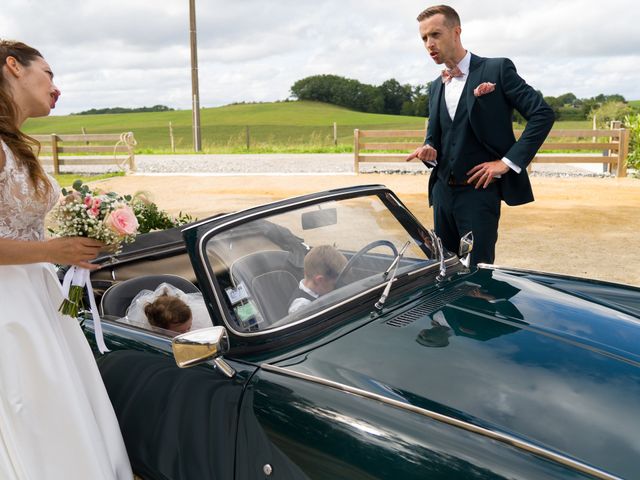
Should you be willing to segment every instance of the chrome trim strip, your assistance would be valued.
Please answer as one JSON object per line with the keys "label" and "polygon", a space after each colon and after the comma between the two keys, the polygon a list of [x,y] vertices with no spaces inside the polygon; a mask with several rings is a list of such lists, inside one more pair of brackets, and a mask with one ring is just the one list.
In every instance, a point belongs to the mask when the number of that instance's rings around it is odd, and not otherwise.
{"label": "chrome trim strip", "polygon": [[284,375],[315,383],[380,402],[427,417],[433,420],[453,426],[486,437],[578,471],[601,479],[612,480],[623,480],[619,477],[579,461],[504,433],[498,432],[429,410],[402,402],[371,392],[315,376],[265,363],[262,363],[259,368],[274,373]]}

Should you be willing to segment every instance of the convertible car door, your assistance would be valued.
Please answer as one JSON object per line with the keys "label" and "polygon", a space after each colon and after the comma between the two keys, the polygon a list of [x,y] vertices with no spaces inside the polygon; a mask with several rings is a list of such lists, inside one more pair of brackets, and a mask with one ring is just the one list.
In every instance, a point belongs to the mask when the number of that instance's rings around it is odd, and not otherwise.
{"label": "convertible car door", "polygon": [[289,376],[287,370],[264,365],[251,379],[243,397],[239,420],[236,476],[238,480],[268,479],[289,480],[318,479],[324,480],[345,479],[353,480],[396,479],[408,480],[465,478],[472,479],[490,479],[593,478],[567,467],[462,428],[438,421],[425,415],[318,383]]}
{"label": "convertible car door", "polygon": [[166,351],[150,349],[148,344],[130,342],[127,347],[107,353],[97,359],[102,376],[120,424],[127,449],[134,471],[144,479],[179,480],[191,479],[228,480],[233,478],[238,408],[245,383],[254,371],[253,367],[230,361],[237,374],[231,379],[223,375],[209,363],[186,369],[179,369],[168,350],[170,341],[166,340]]}

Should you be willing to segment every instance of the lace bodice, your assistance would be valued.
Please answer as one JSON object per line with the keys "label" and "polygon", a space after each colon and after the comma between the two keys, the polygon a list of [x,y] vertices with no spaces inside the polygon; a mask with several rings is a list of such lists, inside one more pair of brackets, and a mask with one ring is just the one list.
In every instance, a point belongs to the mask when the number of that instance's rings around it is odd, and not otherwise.
{"label": "lace bodice", "polygon": [[55,179],[49,176],[52,188],[47,198],[41,199],[36,196],[26,166],[18,164],[13,153],[1,139],[0,144],[5,154],[6,159],[4,168],[0,173],[0,237],[25,240],[42,240],[44,236],[44,220],[47,213],[53,208],[60,196],[60,188]]}

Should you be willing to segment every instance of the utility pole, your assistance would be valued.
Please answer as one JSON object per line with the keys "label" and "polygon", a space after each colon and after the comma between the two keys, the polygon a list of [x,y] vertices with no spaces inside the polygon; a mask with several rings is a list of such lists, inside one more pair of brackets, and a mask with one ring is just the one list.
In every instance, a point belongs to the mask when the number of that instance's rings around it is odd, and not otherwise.
{"label": "utility pole", "polygon": [[196,33],[196,23],[195,0],[189,0],[190,32],[191,66],[192,96],[192,110],[193,120],[192,124],[193,136],[193,144],[195,152],[201,152],[200,110],[198,75],[197,42]]}

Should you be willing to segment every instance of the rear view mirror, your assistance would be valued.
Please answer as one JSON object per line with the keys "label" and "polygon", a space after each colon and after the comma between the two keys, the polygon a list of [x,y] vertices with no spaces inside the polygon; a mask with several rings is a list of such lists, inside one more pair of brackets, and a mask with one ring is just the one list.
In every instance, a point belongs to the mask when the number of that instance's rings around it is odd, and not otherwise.
{"label": "rear view mirror", "polygon": [[337,223],[337,208],[325,208],[327,209],[316,210],[302,213],[301,218],[302,229],[305,230],[312,229],[335,224]]}

